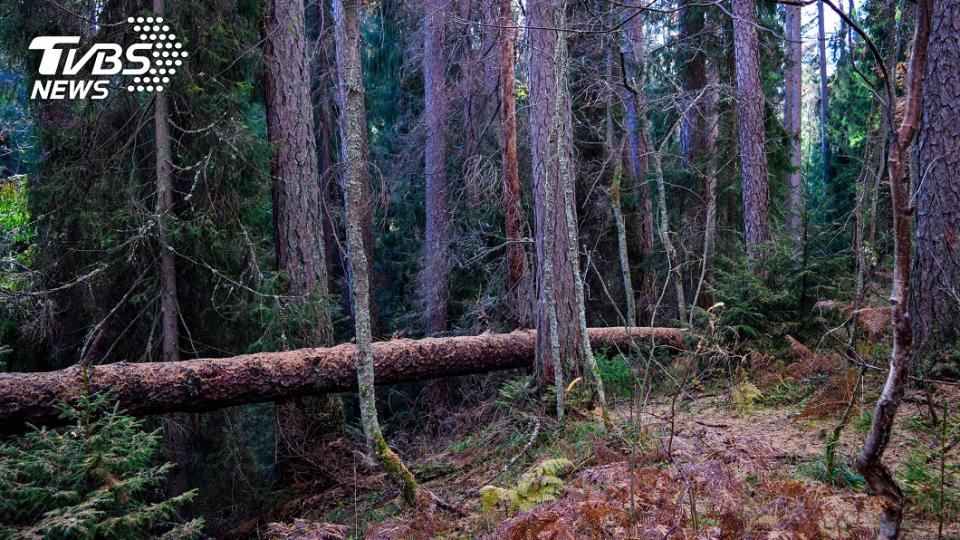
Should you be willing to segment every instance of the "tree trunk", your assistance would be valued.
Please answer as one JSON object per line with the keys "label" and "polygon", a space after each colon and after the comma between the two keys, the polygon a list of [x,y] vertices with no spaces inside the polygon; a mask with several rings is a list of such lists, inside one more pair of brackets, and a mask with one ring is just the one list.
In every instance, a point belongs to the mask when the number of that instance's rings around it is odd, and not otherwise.
{"label": "tree trunk", "polygon": [[[702,47],[704,39],[704,8],[688,0],[683,3],[679,13],[680,28],[679,37],[681,53],[680,57],[684,100],[691,100],[707,85],[706,56]],[[702,105],[689,108],[680,124],[680,167],[687,170],[695,159],[704,152],[704,111]]]}
{"label": "tree trunk", "polygon": [[786,6],[786,66],[784,108],[784,126],[790,147],[790,169],[788,173],[787,183],[789,187],[788,227],[792,240],[794,258],[799,261],[803,251],[803,210],[804,206],[802,176],[802,66],[802,19],[800,6]]}
{"label": "tree trunk", "polygon": [[[913,336],[907,311],[907,302],[910,297],[912,236],[908,178],[906,164],[907,151],[916,134],[921,112],[921,96],[927,64],[927,52],[934,0],[919,0],[917,4],[915,28],[912,51],[909,58],[903,119],[897,131],[891,134],[888,156],[888,176],[890,184],[894,225],[894,274],[890,299],[894,340],[888,377],[874,411],[871,426],[861,451],[856,460],[856,468],[863,475],[871,489],[883,499],[884,508],[881,518],[878,539],[898,539],[905,497],[890,472],[882,462],[882,457],[891,437],[895,418],[908,383],[913,355]],[[895,103],[893,81],[885,81],[889,103]],[[895,108],[887,107],[887,121],[892,125],[894,121]],[[941,67],[931,62],[931,69]]]}
{"label": "tree trunk", "polygon": [[919,169],[923,175],[916,197],[916,247],[913,260],[912,297],[910,312],[918,358],[930,364],[937,376],[960,377],[960,362],[952,365],[935,364],[946,360],[949,350],[957,350],[960,325],[960,153],[957,145],[960,140],[960,35],[960,3],[955,0],[934,0],[934,11],[923,95],[923,109],[919,140]]}
{"label": "tree trunk", "polygon": [[[154,95],[154,127],[156,151],[155,161],[157,197],[156,208],[158,235],[160,245],[159,262],[161,285],[160,299],[161,319],[161,362],[171,362],[180,360],[179,341],[179,312],[175,255],[168,243],[168,218],[173,208],[173,188],[171,138],[169,124],[169,105],[167,93],[159,91]],[[164,436],[167,449],[175,466],[168,479],[167,489],[172,494],[184,493],[189,487],[186,467],[189,457],[187,446],[188,434],[184,425],[187,419],[184,415],[175,414],[163,418]],[[153,11],[162,19],[165,15],[165,0],[153,0]]]}
{"label": "tree trunk", "polygon": [[[303,0],[268,0],[266,10],[266,38],[264,48],[267,67],[267,85],[266,92],[268,137],[274,151],[271,166],[274,183],[274,214],[278,267],[288,274],[290,294],[298,296],[302,308],[309,299],[326,301],[327,281],[319,180],[312,108],[310,103],[303,7]],[[322,343],[329,335],[329,322],[324,305],[319,311],[321,319],[313,327],[304,329],[302,338],[313,344]]]}
{"label": "tree trunk", "polygon": [[447,98],[445,90],[446,52],[444,48],[445,14],[446,4],[441,0],[425,0],[423,62],[426,136],[425,149],[425,179],[426,215],[424,257],[425,257],[421,283],[425,309],[425,332],[429,335],[447,331],[447,320],[448,270],[447,266],[448,220],[446,205],[447,184],[445,171]]}
{"label": "tree trunk", "polygon": [[363,210],[370,201],[365,200],[367,178],[366,119],[360,47],[359,14],[359,0],[334,0],[334,16],[337,64],[341,93],[341,148],[346,169],[344,176],[344,191],[346,195],[346,231],[354,305],[355,336],[356,344],[354,353],[362,425],[367,445],[395,483],[402,489],[405,502],[409,505],[415,505],[417,484],[412,474],[386,443],[379,426],[374,385],[375,371],[369,308],[370,286],[363,228]]}
{"label": "tree trunk", "polygon": [[511,316],[518,327],[528,326],[530,321],[519,314],[528,312],[528,301],[520,287],[524,274],[524,250],[521,242],[522,234],[522,223],[521,192],[517,144],[515,78],[515,54],[514,43],[516,33],[511,0],[499,0],[501,35],[501,47],[500,51],[502,104],[501,119],[503,158],[503,199],[505,223],[507,274],[507,293],[511,307]]}
{"label": "tree trunk", "polygon": [[755,0],[732,0],[738,98],[739,133],[744,223],[748,260],[755,264],[761,259],[764,245],[771,240],[767,175],[767,162],[764,146],[765,141],[764,122],[764,98],[760,78],[757,4]]}
{"label": "tree trunk", "polygon": [[[357,390],[359,381],[357,374],[358,345],[343,344],[332,348],[313,348],[271,353],[258,353],[222,359],[204,359],[165,363],[116,363],[90,366],[87,370],[90,392],[110,391],[123,409],[138,415],[182,411],[201,411],[248,403],[265,402],[282,398]],[[521,330],[511,333],[414,340],[400,339],[375,343],[371,346],[377,385],[511,369],[529,368],[533,362],[537,340],[536,331]],[[25,423],[52,425],[60,424],[58,402],[73,399],[84,387],[84,367],[74,366],[58,371],[30,373],[0,373],[0,431],[16,430]],[[684,346],[681,330],[671,328],[635,327],[589,328],[588,333],[593,347],[627,351],[638,343],[652,343],[678,349]],[[364,359],[369,359],[370,349],[365,343]]]}
{"label": "tree trunk", "polygon": [[[628,144],[631,175],[636,186],[637,208],[635,217],[636,229],[636,261],[642,264],[652,252],[654,239],[651,192],[647,181],[648,163],[648,147],[646,122],[646,106],[644,90],[644,81],[645,47],[643,21],[642,17],[636,17],[625,27],[622,48],[624,56],[625,81],[623,95],[625,110],[625,127]],[[647,312],[656,301],[653,278],[650,272],[644,272],[641,276],[640,294],[643,301],[637,308],[637,316]]]}
{"label": "tree trunk", "polygon": [[[559,34],[556,30],[556,11],[561,8],[555,5],[552,0],[531,0],[527,7],[530,47],[530,123],[535,214],[537,277],[537,296],[542,300],[537,303],[536,324],[538,330],[537,365],[538,379],[542,385],[554,380],[550,344],[556,336],[559,358],[575,358],[579,349],[576,328],[577,307],[572,269],[567,254],[567,229],[563,202],[563,186],[559,173],[561,160],[572,164],[571,145],[571,115],[568,105],[559,100],[557,71],[566,77],[566,66],[558,70],[555,62]],[[558,336],[550,331],[549,307],[551,303],[555,307]],[[552,276],[546,276],[548,256]],[[548,283],[552,291],[546,291]]]}
{"label": "tree trunk", "polygon": [[820,100],[819,111],[821,147],[822,183],[827,184],[829,180],[828,176],[829,174],[829,151],[826,126],[828,106],[827,75],[826,42],[823,0],[818,1],[818,48],[819,82]]}
{"label": "tree trunk", "polygon": [[[705,215],[701,272],[691,304],[695,306],[699,304],[704,284],[710,283],[711,267],[710,256],[714,249],[716,229],[717,197],[717,170],[716,141],[719,135],[718,90],[714,87],[718,82],[717,66],[712,62],[707,68],[707,83],[712,87],[707,89],[704,99],[703,109],[705,113],[704,120],[704,150],[707,154],[704,172],[705,178]],[[712,296],[704,293],[707,308],[713,304]],[[689,323],[693,325],[693,310],[689,316]]]}

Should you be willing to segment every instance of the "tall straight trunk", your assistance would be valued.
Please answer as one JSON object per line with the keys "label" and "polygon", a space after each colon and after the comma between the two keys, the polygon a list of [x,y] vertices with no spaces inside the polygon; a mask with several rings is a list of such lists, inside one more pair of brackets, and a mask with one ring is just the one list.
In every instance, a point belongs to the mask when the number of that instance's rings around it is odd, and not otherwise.
{"label": "tall straight trunk", "polygon": [[[179,310],[177,292],[176,263],[174,252],[168,245],[168,219],[173,207],[172,159],[168,94],[158,91],[154,96],[154,128],[156,151],[155,162],[157,197],[156,208],[158,232],[160,243],[159,261],[161,282],[160,302],[161,310],[161,361],[167,362],[180,360],[179,341]],[[173,414],[163,418],[164,434],[167,448],[175,465],[168,479],[167,491],[177,494],[185,492],[189,486],[186,467],[189,456],[187,440],[189,436],[185,427],[188,417],[183,414]],[[164,0],[153,0],[153,11],[162,19],[166,13]]]}
{"label": "tall straight trunk", "polygon": [[[575,179],[571,153],[566,146],[571,139],[556,137],[556,151],[559,159],[558,174],[562,185],[563,197],[560,201],[563,205],[567,239],[567,258],[574,284],[577,324],[578,322],[576,339],[579,343],[579,352],[584,369],[594,386],[596,400],[600,407],[605,427],[610,424],[603,385],[596,360],[593,354],[587,333],[583,279],[580,273],[578,231],[576,217]],[[568,70],[569,58],[566,35],[559,35],[555,57],[557,89],[557,105],[555,111],[554,125],[556,134],[564,133],[571,129],[565,121],[568,117],[561,113],[572,108],[568,82]],[[557,27],[564,28],[566,24],[565,2],[557,12],[559,19]],[[562,393],[561,386],[557,385],[558,394]]]}
{"label": "tall straight trunk", "polygon": [[760,72],[757,5],[755,0],[732,0],[738,99],[739,134],[744,224],[748,260],[754,264],[761,259],[764,245],[771,240],[767,175],[767,162],[764,146],[765,141],[764,122],[764,98],[760,78]]}
{"label": "tall straight trunk", "polygon": [[[267,67],[267,86],[266,91],[268,139],[274,150],[271,167],[274,184],[274,215],[278,266],[289,276],[289,292],[298,297],[302,308],[310,296],[325,301],[327,292],[327,278],[319,177],[307,61],[303,1],[299,0],[268,0],[266,6],[266,38],[264,48]],[[321,306],[318,324],[302,330],[302,338],[314,345],[322,344],[329,336],[329,322],[326,306]]]}
{"label": "tall straight trunk", "polygon": [[[161,292],[160,296],[162,345],[161,354],[161,361],[172,361],[179,360],[179,312],[177,296],[176,262],[174,252],[167,246],[168,218],[173,206],[172,159],[170,130],[169,125],[169,106],[167,94],[163,92],[157,92],[154,96],[154,127],[156,150],[155,162],[157,198],[156,206],[158,233],[161,242],[160,253]],[[164,0],[154,0],[153,5],[154,12],[162,18],[165,14]]]}
{"label": "tall straight trunk", "polygon": [[[563,203],[563,184],[560,175],[560,162],[572,163],[572,127],[569,103],[559,99],[557,71],[566,76],[566,68],[556,70],[559,33],[555,16],[562,6],[553,0],[531,0],[527,7],[530,47],[530,128],[534,190],[538,303],[536,311],[536,325],[538,330],[537,365],[538,380],[542,385],[554,380],[551,343],[556,343],[558,359],[575,358],[580,348],[576,331],[578,312],[572,268],[567,253],[567,228]],[[556,329],[552,329],[550,313],[551,309],[555,312]]]}
{"label": "tall straight trunk", "polygon": [[[716,143],[719,133],[718,91],[715,86],[718,82],[718,76],[716,64],[712,62],[707,66],[707,84],[711,86],[706,91],[703,104],[704,116],[704,151],[707,155],[704,169],[705,183],[705,213],[701,273],[694,294],[691,305],[698,305],[705,284],[709,284],[711,272],[711,254],[714,249],[716,230],[717,198],[717,166]],[[708,308],[713,303],[710,294],[704,294]],[[693,310],[689,315],[689,323],[693,324]]]}
{"label": "tall straight trunk", "polygon": [[[685,99],[692,99],[707,85],[706,56],[703,49],[704,15],[704,8],[686,0],[681,7],[679,15],[682,83]],[[704,111],[701,105],[690,108],[683,118],[680,127],[680,167],[687,170],[693,162],[704,150]]]}
{"label": "tall straight trunk", "polygon": [[523,320],[518,314],[528,311],[520,306],[528,303],[520,288],[524,273],[524,251],[521,243],[522,223],[521,192],[517,143],[516,103],[515,86],[515,46],[516,32],[511,0],[499,0],[501,34],[500,39],[501,88],[502,96],[501,120],[503,159],[503,194],[502,199],[505,217],[506,255],[508,273],[507,278],[507,286],[514,322],[519,326],[529,325],[529,321]]}
{"label": "tall straight trunk", "polygon": [[[902,123],[891,135],[888,154],[888,178],[890,183],[894,229],[894,273],[890,298],[893,333],[893,347],[887,380],[875,407],[870,428],[862,449],[856,460],[856,468],[863,475],[871,489],[882,498],[883,504],[878,539],[894,539],[899,537],[905,497],[891,474],[881,460],[891,437],[896,415],[908,384],[914,352],[913,334],[908,313],[908,301],[910,297],[912,235],[907,153],[917,132],[921,114],[921,102],[925,75],[928,69],[927,56],[935,0],[918,0],[915,21],[915,29],[905,85],[906,92]],[[885,80],[888,104],[896,104],[893,81]],[[887,123],[894,125],[895,107],[886,107]],[[932,61],[929,65],[931,75],[943,67]],[[922,283],[921,287],[929,287],[931,283]],[[950,33],[949,26],[943,26]],[[937,41],[944,39],[938,35]]]}
{"label": "tall straight trunk", "polygon": [[[942,362],[947,356],[946,351],[957,348],[960,325],[960,154],[957,147],[960,136],[960,29],[960,2],[953,0],[935,0],[926,76],[923,93],[923,107],[919,143],[919,169],[923,175],[916,197],[916,248],[913,260],[913,292],[910,313],[918,357],[928,362]],[[953,365],[934,366],[935,370],[954,376],[960,375],[960,363],[954,361]]]}
{"label": "tall straight trunk", "polygon": [[369,306],[370,284],[363,226],[363,213],[367,203],[365,185],[368,181],[366,131],[366,119],[360,47],[359,14],[359,0],[333,0],[338,80],[340,84],[341,114],[340,131],[342,158],[345,168],[343,178],[346,207],[346,231],[352,293],[354,300],[357,379],[362,426],[368,448],[387,471],[392,480],[402,489],[405,502],[414,506],[418,487],[412,474],[386,443],[379,425],[376,407],[374,361]]}
{"label": "tall straight trunk", "polygon": [[[625,127],[628,144],[630,171],[636,186],[637,208],[635,219],[637,260],[642,263],[652,253],[654,238],[651,193],[647,178],[649,160],[646,122],[646,103],[644,91],[645,45],[643,19],[636,16],[625,28],[622,43],[622,50],[625,58],[624,67],[626,71],[624,78],[627,82],[623,91],[623,98],[625,110]],[[654,289],[653,276],[645,271],[641,277],[641,291],[642,305],[638,305],[638,316],[648,310],[656,301],[656,293]]]}
{"label": "tall straight trunk", "polygon": [[424,30],[423,63],[426,135],[425,150],[425,181],[426,213],[424,263],[421,285],[425,308],[425,330],[428,335],[447,331],[447,320],[448,270],[447,266],[448,220],[446,205],[447,180],[445,171],[447,98],[445,90],[446,54],[444,47],[445,15],[446,3],[442,0],[424,0]]}
{"label": "tall straight trunk", "polygon": [[802,176],[802,61],[802,26],[800,6],[786,6],[786,64],[784,110],[784,126],[790,147],[790,169],[788,173],[787,183],[789,187],[788,228],[791,236],[794,256],[799,261],[803,250],[803,212],[804,206]]}
{"label": "tall straight trunk", "polygon": [[[636,326],[636,301],[632,281],[629,252],[627,240],[625,220],[622,212],[621,195],[623,171],[623,156],[624,144],[615,142],[614,102],[615,95],[611,95],[606,102],[605,113],[605,139],[604,144],[607,155],[607,161],[612,167],[611,183],[608,192],[617,237],[618,257],[624,292],[626,312],[623,321],[626,326]],[[614,58],[617,50],[612,42],[607,44],[605,74],[607,83],[612,89],[619,83],[614,77]]]}
{"label": "tall straight trunk", "polygon": [[826,42],[823,0],[818,0],[818,52],[820,105],[819,110],[821,149],[822,181],[827,184],[829,169],[828,163],[829,157],[829,151],[826,126],[827,120],[828,103]]}

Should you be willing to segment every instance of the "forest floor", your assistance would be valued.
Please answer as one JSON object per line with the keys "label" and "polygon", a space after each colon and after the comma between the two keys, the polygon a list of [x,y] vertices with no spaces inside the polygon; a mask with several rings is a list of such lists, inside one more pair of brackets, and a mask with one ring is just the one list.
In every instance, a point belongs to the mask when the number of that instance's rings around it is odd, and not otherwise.
{"label": "forest floor", "polygon": [[[700,388],[695,392],[651,397],[642,415],[635,414],[640,404],[621,391],[612,394],[614,429],[604,432],[597,410],[572,400],[562,429],[550,415],[530,413],[538,408],[519,392],[521,378],[503,380],[497,395],[470,409],[449,415],[447,425],[456,429],[399,445],[425,488],[460,510],[460,515],[427,503],[415,511],[404,511],[398,494],[384,475],[372,472],[296,500],[288,509],[301,519],[271,526],[272,537],[287,538],[700,538],[873,539],[880,509],[877,499],[866,496],[862,478],[850,469],[870,422],[869,410],[884,374],[870,371],[860,386],[854,369],[829,370],[761,385],[762,376],[723,388]],[[937,538],[936,504],[945,499],[947,506],[960,504],[960,493],[941,493],[935,452],[937,444],[922,397],[910,395],[900,412],[895,433],[885,457],[912,500],[904,525],[907,538]],[[850,406],[849,419],[836,446],[837,460],[829,479],[824,471],[826,440]],[[939,399],[960,403],[958,387],[941,388]],[[946,523],[943,538],[960,538],[960,522]],[[502,489],[489,490],[487,504],[481,502],[480,488],[494,485]],[[376,470],[360,463],[359,470]]]}

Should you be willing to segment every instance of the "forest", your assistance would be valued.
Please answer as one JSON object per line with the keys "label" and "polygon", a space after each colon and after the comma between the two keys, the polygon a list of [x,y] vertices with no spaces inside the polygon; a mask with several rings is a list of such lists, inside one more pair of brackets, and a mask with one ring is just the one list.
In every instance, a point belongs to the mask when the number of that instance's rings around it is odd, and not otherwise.
{"label": "forest", "polygon": [[0,0],[0,539],[260,538],[269,539],[960,539],[960,0],[209,0]]}

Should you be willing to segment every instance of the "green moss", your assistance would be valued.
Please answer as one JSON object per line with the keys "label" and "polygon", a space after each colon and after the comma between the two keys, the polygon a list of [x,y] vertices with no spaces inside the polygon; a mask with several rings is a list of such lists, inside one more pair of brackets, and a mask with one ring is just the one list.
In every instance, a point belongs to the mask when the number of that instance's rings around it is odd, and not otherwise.
{"label": "green moss", "polygon": [[374,445],[374,449],[377,459],[386,470],[391,479],[400,486],[403,492],[403,498],[406,504],[411,507],[416,505],[416,495],[419,488],[415,478],[399,457],[390,449],[381,433],[377,432],[375,436]]}

